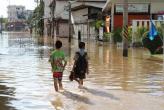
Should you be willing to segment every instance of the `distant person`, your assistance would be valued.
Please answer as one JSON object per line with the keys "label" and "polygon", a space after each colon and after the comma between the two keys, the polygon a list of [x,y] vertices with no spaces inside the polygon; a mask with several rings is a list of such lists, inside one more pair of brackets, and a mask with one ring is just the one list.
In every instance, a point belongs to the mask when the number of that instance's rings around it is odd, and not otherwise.
{"label": "distant person", "polygon": [[55,47],[56,49],[51,53],[50,58],[51,65],[53,74],[54,83],[54,87],[56,91],[63,90],[62,80],[63,74],[63,72],[65,68],[67,62],[66,61],[65,55],[64,51],[60,50],[62,46],[62,42],[58,40],[57,42],[56,40]]}
{"label": "distant person", "polygon": [[87,78],[86,77],[86,73],[89,74],[88,67],[88,56],[86,51],[85,53],[85,44],[84,42],[80,42],[79,45],[79,51],[76,52],[74,58],[74,64],[72,70],[72,74],[75,75],[71,78],[74,78],[69,80],[76,80],[78,82],[80,90],[82,87],[83,89],[83,79]]}

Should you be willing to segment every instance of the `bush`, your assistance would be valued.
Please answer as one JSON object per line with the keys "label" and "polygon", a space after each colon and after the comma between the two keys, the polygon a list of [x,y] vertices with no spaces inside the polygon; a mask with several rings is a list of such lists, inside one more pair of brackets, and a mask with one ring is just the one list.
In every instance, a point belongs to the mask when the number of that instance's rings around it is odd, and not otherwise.
{"label": "bush", "polygon": [[110,40],[111,34],[112,33],[109,33],[105,32],[103,36],[103,41],[107,41],[106,42]]}
{"label": "bush", "polygon": [[117,29],[113,31],[113,37],[114,43],[121,42],[122,42],[122,37],[121,32],[122,34],[122,28],[117,28]]}
{"label": "bush", "polygon": [[135,31],[136,42],[141,42],[142,39],[145,33],[148,32],[148,29],[144,27],[138,27],[136,33]]}

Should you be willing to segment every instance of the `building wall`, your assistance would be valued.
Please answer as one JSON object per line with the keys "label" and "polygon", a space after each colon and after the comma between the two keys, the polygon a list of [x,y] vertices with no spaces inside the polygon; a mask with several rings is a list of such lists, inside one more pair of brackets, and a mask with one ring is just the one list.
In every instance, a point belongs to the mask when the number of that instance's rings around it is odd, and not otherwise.
{"label": "building wall", "polygon": [[[142,19],[146,20],[150,19],[150,15],[146,15],[132,14],[134,15],[129,15],[128,18],[128,25],[132,25],[132,21],[133,19],[137,20],[141,20]],[[123,23],[123,16],[121,15],[114,15],[114,29],[119,28],[117,27],[122,27]]]}
{"label": "building wall", "polygon": [[[54,14],[55,19],[56,18],[58,18],[62,20],[65,19],[63,20],[68,20],[69,17],[68,12],[66,9],[66,7],[68,3],[68,1],[64,1],[64,0],[62,1],[56,0],[56,6]],[[49,25],[48,20],[51,21],[52,21],[51,12],[49,5],[51,4],[52,0],[44,0],[45,5],[44,12],[45,12],[44,15],[44,35],[46,36],[51,32],[47,32],[50,31],[49,29],[51,22]],[[69,29],[68,26],[68,21],[67,23],[59,22],[58,23],[58,24],[56,28],[53,28],[58,30],[53,32],[58,32],[56,33],[57,35],[58,36],[63,37],[68,36],[69,31],[67,30]]]}
{"label": "building wall", "polygon": [[[74,22],[75,21],[76,22],[81,22],[79,23],[83,22],[82,23],[87,21],[88,17],[87,15],[88,13],[88,8],[84,8],[86,9],[83,9],[75,11],[72,12]],[[85,16],[84,17],[84,15],[85,15]]]}
{"label": "building wall", "polygon": [[69,9],[65,7],[68,6],[68,1],[59,1],[57,0],[56,3],[55,16],[56,17],[61,17],[63,19],[68,19],[69,18],[68,11],[67,9]]}
{"label": "building wall", "polygon": [[69,32],[69,27],[68,23],[59,23],[59,28],[58,26],[59,30],[59,34],[57,36],[63,37],[67,37]]}
{"label": "building wall", "polygon": [[163,1],[163,2],[153,2],[151,5],[151,10],[150,8],[151,12],[151,13],[155,14],[153,13],[159,13],[160,11],[164,11],[164,4],[164,0]]}
{"label": "building wall", "polygon": [[44,11],[44,35],[46,36],[50,34],[50,32],[48,32],[48,26],[49,28],[48,19],[52,18],[51,17],[50,12],[50,10],[49,6],[52,0],[44,0],[44,6],[45,4]]}
{"label": "building wall", "polygon": [[80,31],[81,35],[81,39],[83,40],[88,38],[91,39],[96,39],[97,33],[95,32],[95,28],[90,26],[87,24],[75,24],[74,27],[74,31],[75,29],[74,33],[75,32],[73,37],[76,39],[78,39],[78,31]]}
{"label": "building wall", "polygon": [[61,20],[59,20],[58,24],[59,23],[57,28],[58,30],[57,29],[58,33],[57,31],[57,36],[62,37],[68,37],[69,33],[69,27],[68,22],[62,22],[60,21],[65,20],[67,21],[69,19],[68,6],[68,1],[57,1],[59,0],[56,1],[55,16],[56,18],[60,18]]}
{"label": "building wall", "polygon": [[45,4],[44,11],[44,18],[48,18],[52,16],[50,14],[50,10],[49,6],[52,0],[44,0],[44,6]]}

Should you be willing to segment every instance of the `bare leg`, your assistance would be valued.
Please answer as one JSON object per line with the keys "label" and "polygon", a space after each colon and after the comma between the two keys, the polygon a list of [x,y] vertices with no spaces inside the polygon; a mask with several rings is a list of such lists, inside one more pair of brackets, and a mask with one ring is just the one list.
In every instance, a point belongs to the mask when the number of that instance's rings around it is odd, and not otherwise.
{"label": "bare leg", "polygon": [[54,87],[57,92],[58,90],[58,79],[56,78],[54,78]]}
{"label": "bare leg", "polygon": [[63,90],[62,80],[59,80],[59,89]]}
{"label": "bare leg", "polygon": [[79,88],[81,89],[83,85],[83,79],[80,79],[79,82]]}
{"label": "bare leg", "polygon": [[80,85],[83,85],[83,79],[80,79],[79,83],[80,81]]}
{"label": "bare leg", "polygon": [[76,78],[74,80],[78,82],[79,85],[80,81]]}
{"label": "bare leg", "polygon": [[81,79],[81,84],[83,87],[83,79]]}

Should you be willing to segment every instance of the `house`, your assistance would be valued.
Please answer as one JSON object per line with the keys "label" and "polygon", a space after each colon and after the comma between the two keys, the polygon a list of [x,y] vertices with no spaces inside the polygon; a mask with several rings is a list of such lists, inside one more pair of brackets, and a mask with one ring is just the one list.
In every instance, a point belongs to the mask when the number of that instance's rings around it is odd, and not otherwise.
{"label": "house", "polygon": [[78,38],[78,36],[81,36],[82,39],[86,39],[87,38],[91,39],[95,39],[98,34],[95,30],[95,28],[93,25],[92,27],[92,23],[98,19],[98,17],[102,17],[101,14],[102,12],[101,11],[106,2],[106,0],[80,0],[80,1],[72,3],[71,9],[72,15],[72,21],[74,32],[74,38]]}
{"label": "house", "polygon": [[[90,36],[94,36],[95,38],[95,33],[96,35],[94,28],[91,28],[91,26],[89,26],[90,22],[91,22],[97,18],[97,13],[101,11],[106,2],[106,0],[85,0],[71,1],[70,3],[71,7],[71,11],[69,11],[69,0],[55,0],[55,8],[54,13],[52,13],[53,9],[53,0],[44,0],[45,6],[44,22],[45,26],[44,31],[45,35],[51,34],[53,33],[52,29],[53,31],[52,27],[54,27],[54,34],[55,35],[58,37],[68,37],[69,35],[69,21],[71,21],[72,29],[71,33],[75,39],[76,38],[77,38],[79,29],[81,32],[82,36],[88,37]],[[69,12],[71,12],[71,20],[69,20]],[[53,14],[54,16],[54,26],[53,25]],[[50,31],[52,32],[47,32]]]}
{"label": "house", "polygon": [[[49,36],[54,35],[58,37],[68,37],[69,30],[68,19],[69,18],[68,15],[68,10],[66,10],[66,6],[68,5],[68,0],[44,0],[45,7],[44,10],[44,34]],[[53,13],[53,9],[54,7],[54,11]],[[53,30],[54,28],[54,32]],[[55,19],[52,19],[53,18]]]}
{"label": "house", "polygon": [[[164,0],[128,0],[128,25],[132,25],[132,20],[149,20],[151,16],[153,20],[154,19],[159,19],[159,18],[163,19],[163,15],[159,14],[162,13],[164,10]],[[120,27],[122,27],[123,23],[123,1],[125,0],[108,0],[105,5],[103,9],[103,12],[106,12],[109,16],[110,14],[111,20],[111,28],[112,30],[116,29]],[[138,23],[137,25],[139,25]]]}

